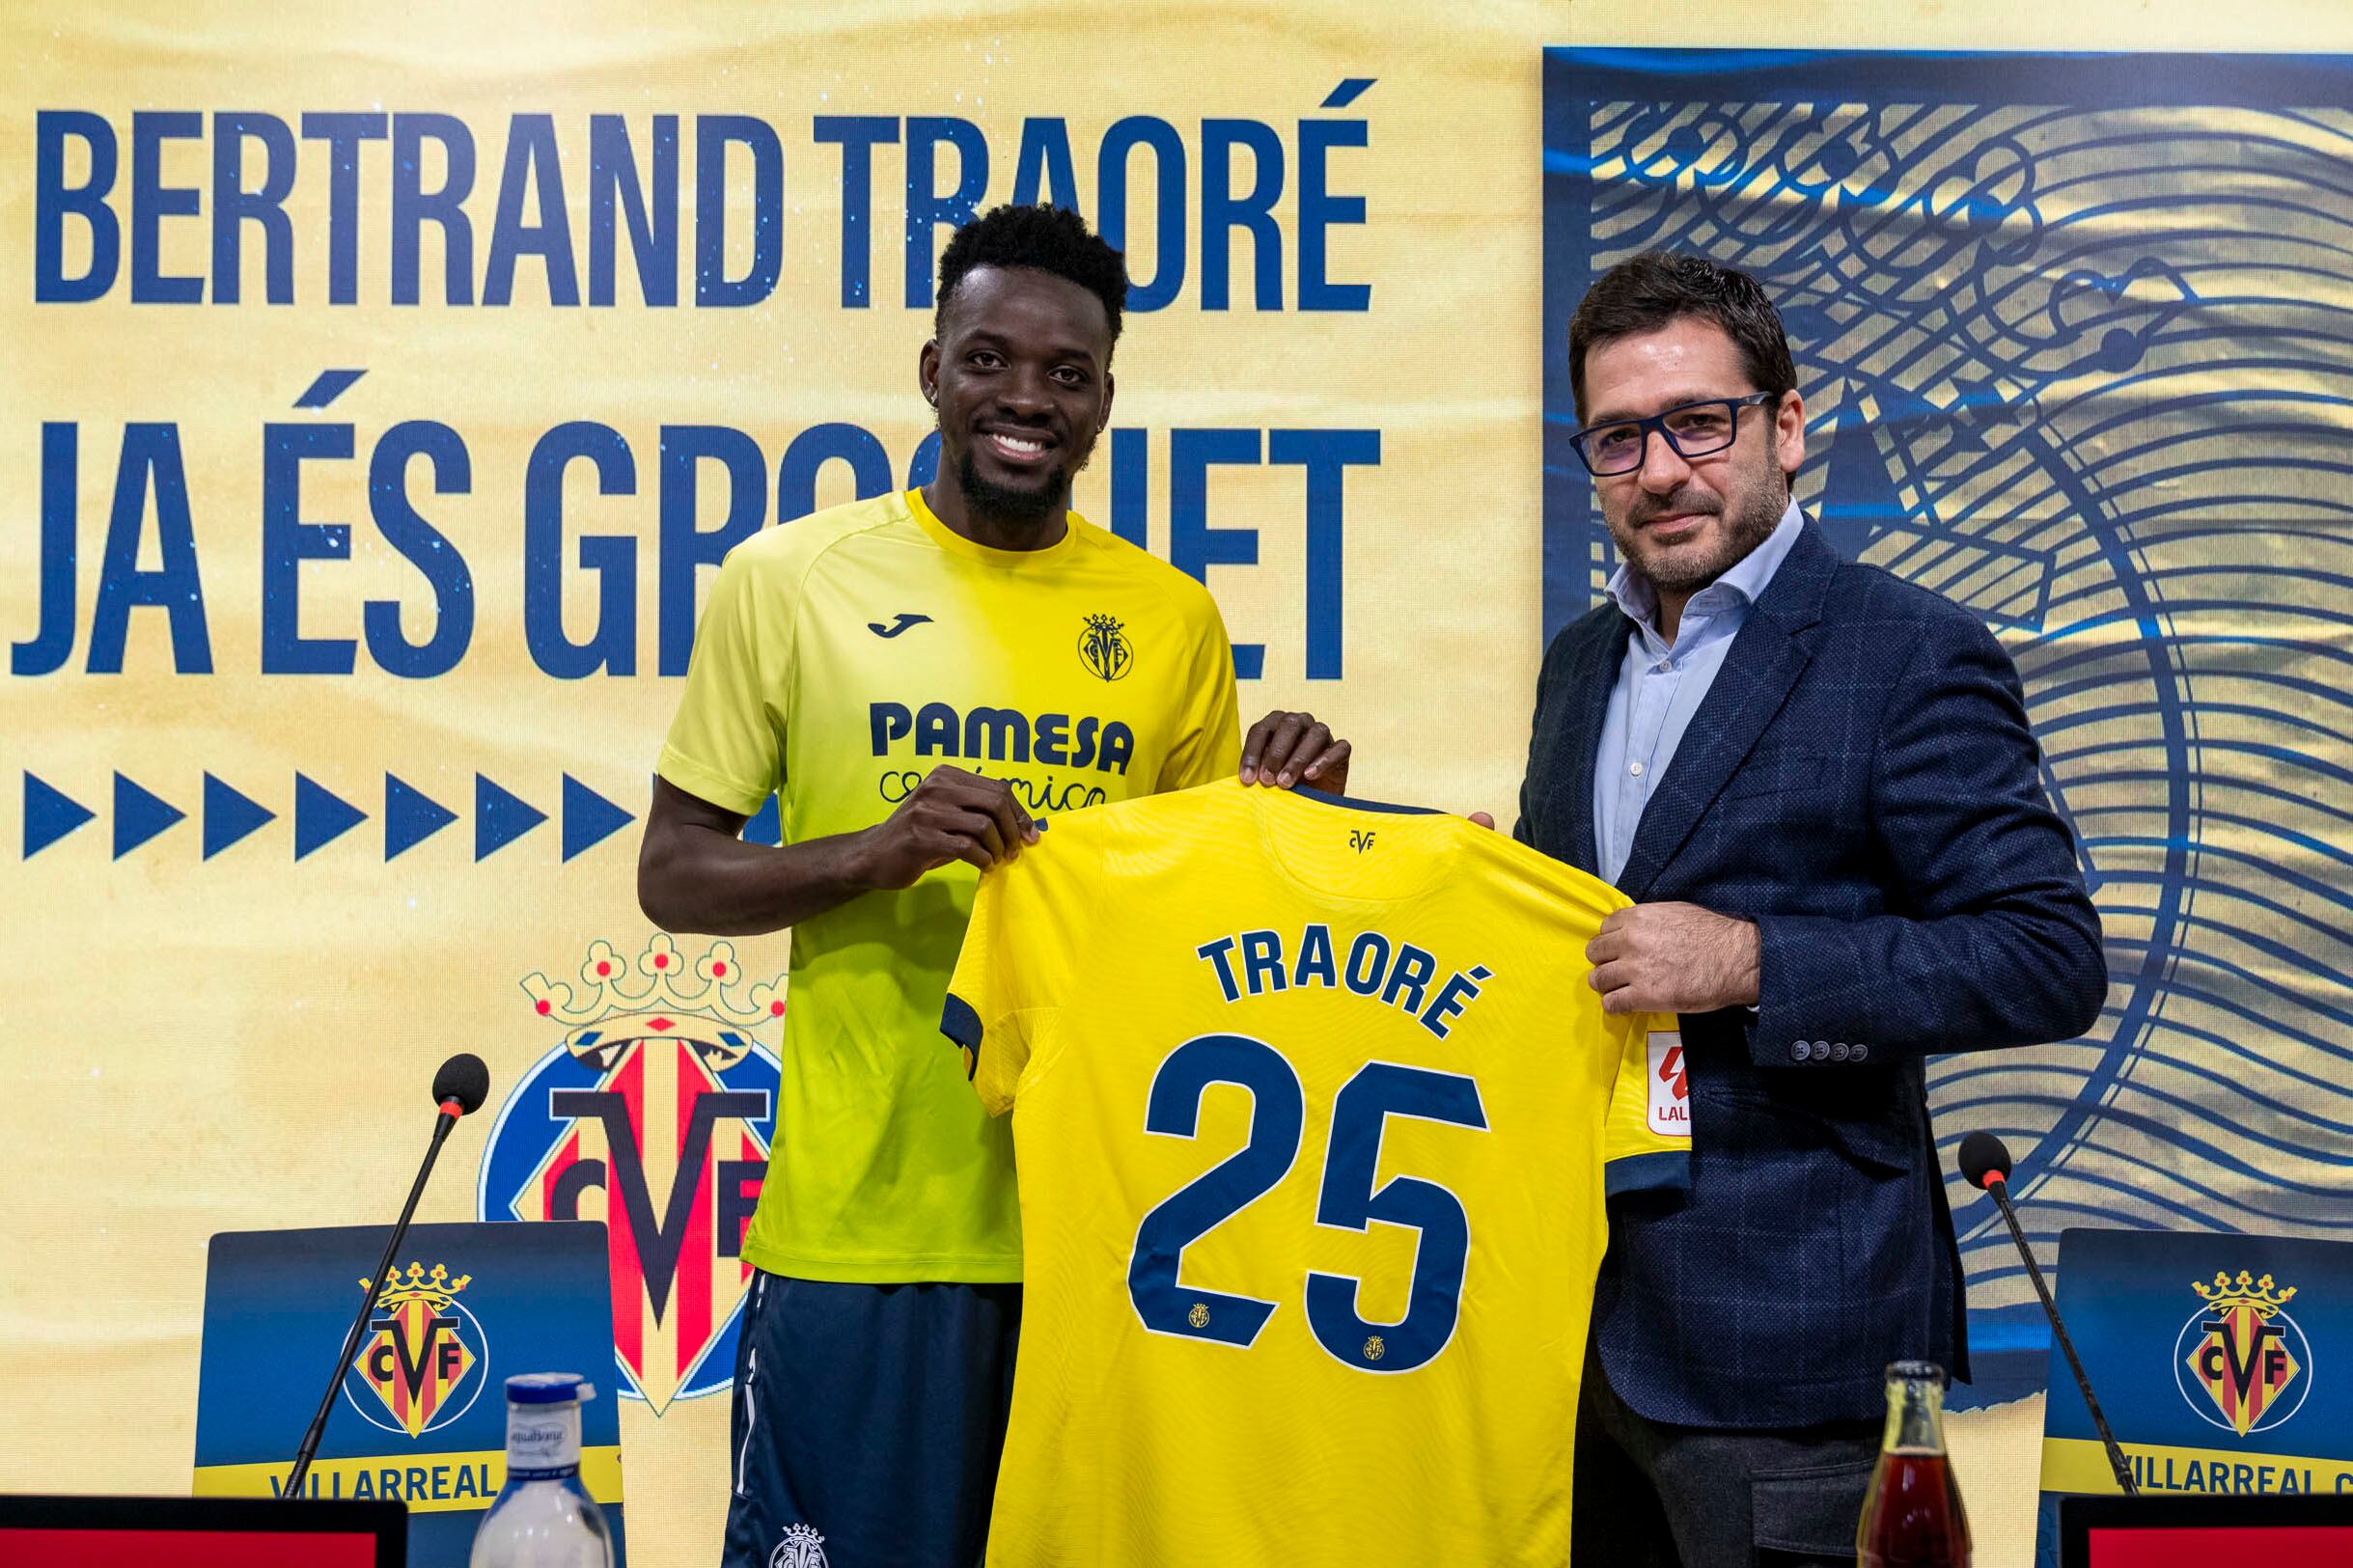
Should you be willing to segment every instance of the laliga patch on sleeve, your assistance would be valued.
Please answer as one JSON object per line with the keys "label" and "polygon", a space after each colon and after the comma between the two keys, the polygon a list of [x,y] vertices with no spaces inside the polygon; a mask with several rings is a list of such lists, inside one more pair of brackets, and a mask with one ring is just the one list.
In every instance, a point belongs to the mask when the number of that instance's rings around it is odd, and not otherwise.
{"label": "laliga patch on sleeve", "polygon": [[1648,1079],[1647,1126],[1655,1134],[1674,1137],[1690,1137],[1688,1079],[1679,1031],[1652,1031],[1647,1033]]}

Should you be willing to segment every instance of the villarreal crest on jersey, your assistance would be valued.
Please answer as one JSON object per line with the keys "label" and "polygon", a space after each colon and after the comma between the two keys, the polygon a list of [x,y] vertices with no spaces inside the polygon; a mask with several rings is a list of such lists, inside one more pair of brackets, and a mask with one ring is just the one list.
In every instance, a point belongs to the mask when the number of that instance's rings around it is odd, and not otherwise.
{"label": "villarreal crest on jersey", "polygon": [[1042,842],[983,878],[943,1019],[990,1111],[1011,1111],[1027,1275],[1021,1347],[987,1554],[991,1564],[1564,1562],[1577,1394],[1609,1193],[1687,1182],[1688,1121],[1673,1019],[1607,1017],[1588,983],[1584,948],[1621,894],[1465,819],[1227,783],[1057,818]]}

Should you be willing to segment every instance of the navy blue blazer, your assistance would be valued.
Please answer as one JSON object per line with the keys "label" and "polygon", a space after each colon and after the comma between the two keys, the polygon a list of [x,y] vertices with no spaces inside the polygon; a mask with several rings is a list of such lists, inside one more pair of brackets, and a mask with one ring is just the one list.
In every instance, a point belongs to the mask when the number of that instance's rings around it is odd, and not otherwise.
{"label": "navy blue blazer", "polygon": [[[1635,901],[1687,901],[1757,922],[1760,940],[1759,1005],[1681,1018],[1692,1114],[1692,1187],[1678,1202],[1619,1201],[1597,1290],[1593,1330],[1611,1385],[1632,1408],[1657,1421],[1734,1428],[1786,1427],[1879,1416],[1887,1362],[1924,1356],[1966,1375],[1963,1279],[1924,1102],[1927,1055],[2067,1039],[2092,1027],[2107,989],[2099,921],[2085,890],[2071,835],[2048,803],[2014,666],[1973,614],[1882,570],[1841,560],[1811,519],[1748,618],[1643,815],[1619,885]],[[1556,637],[1542,666],[1517,837],[1567,864],[1596,870],[1592,773],[1602,721],[1633,623],[1606,601]]]}

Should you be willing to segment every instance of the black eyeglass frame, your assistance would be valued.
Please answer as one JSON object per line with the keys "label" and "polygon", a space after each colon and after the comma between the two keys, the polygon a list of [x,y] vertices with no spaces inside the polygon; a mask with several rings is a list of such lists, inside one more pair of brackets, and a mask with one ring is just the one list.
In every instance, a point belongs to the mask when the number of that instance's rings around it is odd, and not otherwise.
{"label": "black eyeglass frame", "polygon": [[[1744,407],[1777,405],[1783,393],[1761,392],[1739,397],[1699,399],[1675,406],[1646,418],[1614,419],[1580,428],[1568,437],[1572,449],[1592,478],[1611,477],[1639,471],[1647,460],[1648,441],[1654,434],[1665,440],[1677,456],[1687,461],[1727,450],[1738,441],[1738,413]],[[1720,406],[1729,409],[1730,435],[1722,445],[1688,452],[1664,424],[1670,417],[1695,409]],[[1587,450],[1587,440],[1601,430],[1620,428],[1629,426],[1640,427],[1643,436],[1633,462],[1621,468],[1598,469]]]}

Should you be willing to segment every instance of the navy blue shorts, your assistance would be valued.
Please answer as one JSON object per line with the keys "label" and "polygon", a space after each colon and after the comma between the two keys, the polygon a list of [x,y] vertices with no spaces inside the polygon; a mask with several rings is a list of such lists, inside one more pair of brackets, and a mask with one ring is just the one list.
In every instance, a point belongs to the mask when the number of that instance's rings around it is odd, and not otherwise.
{"label": "navy blue shorts", "polygon": [[747,1297],[739,1338],[732,1430],[733,1484],[724,1558],[725,1568],[792,1568],[823,1562],[830,1568],[961,1568],[981,1562],[1010,1398],[1022,1296],[1019,1284],[904,1283],[888,1285],[814,1281],[759,1273]]}

